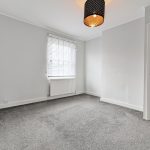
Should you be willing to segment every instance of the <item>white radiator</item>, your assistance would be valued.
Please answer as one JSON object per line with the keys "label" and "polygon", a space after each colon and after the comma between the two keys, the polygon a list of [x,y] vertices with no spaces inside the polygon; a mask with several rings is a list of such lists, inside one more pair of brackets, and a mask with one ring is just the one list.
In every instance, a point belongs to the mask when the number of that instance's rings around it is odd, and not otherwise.
{"label": "white radiator", "polygon": [[74,78],[72,79],[51,79],[50,82],[50,96],[55,96],[68,94],[72,94],[76,92],[76,86],[75,82],[76,83]]}

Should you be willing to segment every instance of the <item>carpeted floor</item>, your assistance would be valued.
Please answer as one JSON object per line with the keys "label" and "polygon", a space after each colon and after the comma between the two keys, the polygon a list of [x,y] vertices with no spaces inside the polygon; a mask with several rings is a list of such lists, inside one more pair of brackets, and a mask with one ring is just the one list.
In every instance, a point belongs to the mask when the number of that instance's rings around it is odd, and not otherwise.
{"label": "carpeted floor", "polygon": [[40,103],[23,106],[2,110],[0,110],[0,150],[150,150],[150,122],[142,121],[142,113],[140,112],[104,103],[100,103],[98,98],[86,95],[78,96]]}

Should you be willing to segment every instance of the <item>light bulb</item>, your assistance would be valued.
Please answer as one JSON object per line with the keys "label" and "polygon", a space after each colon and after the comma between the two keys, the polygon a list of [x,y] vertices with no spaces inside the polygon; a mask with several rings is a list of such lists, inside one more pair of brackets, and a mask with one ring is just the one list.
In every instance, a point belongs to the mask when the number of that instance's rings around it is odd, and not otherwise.
{"label": "light bulb", "polygon": [[93,16],[95,19],[97,15],[95,14]]}
{"label": "light bulb", "polygon": [[90,27],[92,28],[96,26],[94,25],[93,23]]}

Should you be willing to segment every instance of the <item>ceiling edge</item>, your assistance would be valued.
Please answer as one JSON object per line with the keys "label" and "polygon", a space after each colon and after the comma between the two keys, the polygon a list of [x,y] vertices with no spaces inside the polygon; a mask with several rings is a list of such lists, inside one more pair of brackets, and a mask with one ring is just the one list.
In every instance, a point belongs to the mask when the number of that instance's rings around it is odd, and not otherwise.
{"label": "ceiling edge", "polygon": [[85,40],[80,37],[74,36],[63,32],[56,29],[52,28],[48,26],[43,25],[39,23],[35,23],[29,20],[19,17],[17,17],[17,16],[6,13],[5,13],[0,10],[0,15],[2,15],[8,17],[17,21],[18,21],[32,25],[38,27],[42,28],[46,30],[52,34],[55,34],[59,36],[64,36],[62,37],[68,38],[72,40],[75,40],[79,42],[84,42]]}

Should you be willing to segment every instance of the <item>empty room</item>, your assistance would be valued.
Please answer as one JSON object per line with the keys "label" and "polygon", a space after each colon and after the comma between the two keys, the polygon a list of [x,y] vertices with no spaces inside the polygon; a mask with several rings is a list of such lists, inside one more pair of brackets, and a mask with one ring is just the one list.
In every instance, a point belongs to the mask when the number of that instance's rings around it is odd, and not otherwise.
{"label": "empty room", "polygon": [[150,150],[150,0],[0,0],[0,150]]}

